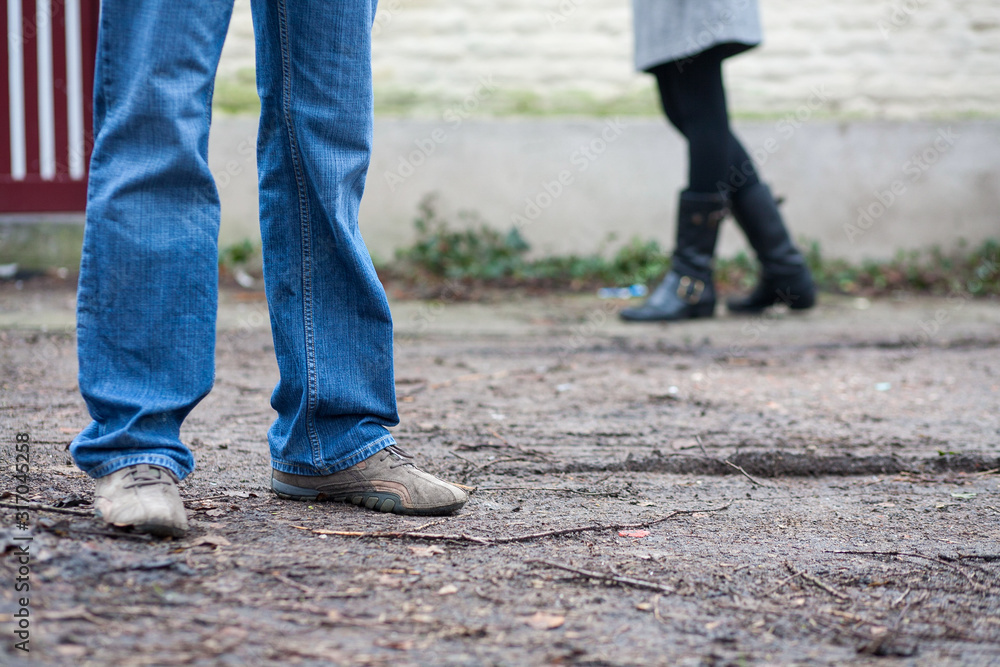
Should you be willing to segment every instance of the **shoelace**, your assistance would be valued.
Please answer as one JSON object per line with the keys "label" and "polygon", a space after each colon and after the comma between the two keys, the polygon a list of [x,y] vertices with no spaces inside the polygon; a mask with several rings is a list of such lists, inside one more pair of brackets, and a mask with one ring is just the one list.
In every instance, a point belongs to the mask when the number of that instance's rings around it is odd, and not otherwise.
{"label": "shoelace", "polygon": [[128,488],[148,486],[163,484],[169,484],[169,481],[164,473],[160,470],[145,464],[140,464],[126,474],[129,479],[123,486],[123,488]]}
{"label": "shoelace", "polygon": [[403,466],[414,466],[413,462],[405,459],[411,459],[414,457],[397,445],[391,445],[382,450],[382,455],[379,459],[380,462],[391,456],[397,461],[389,465],[390,469]]}

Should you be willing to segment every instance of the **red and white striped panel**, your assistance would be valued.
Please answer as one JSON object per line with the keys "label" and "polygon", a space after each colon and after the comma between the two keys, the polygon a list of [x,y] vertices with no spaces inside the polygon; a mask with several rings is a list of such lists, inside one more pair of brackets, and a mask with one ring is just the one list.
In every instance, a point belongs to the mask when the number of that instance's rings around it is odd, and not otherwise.
{"label": "red and white striped panel", "polygon": [[0,69],[0,213],[82,211],[85,205],[87,167],[91,145],[93,75],[99,5],[98,0],[6,0],[6,11],[0,14],[0,26],[6,41],[0,53],[5,61]]}

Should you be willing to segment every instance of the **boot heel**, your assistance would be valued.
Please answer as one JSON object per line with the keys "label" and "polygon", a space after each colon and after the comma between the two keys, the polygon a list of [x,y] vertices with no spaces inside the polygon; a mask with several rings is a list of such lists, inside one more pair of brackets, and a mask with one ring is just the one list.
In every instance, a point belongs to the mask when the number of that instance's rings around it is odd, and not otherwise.
{"label": "boot heel", "polygon": [[715,301],[711,302],[703,302],[689,306],[689,316],[692,318],[708,318],[714,316],[715,308]]}

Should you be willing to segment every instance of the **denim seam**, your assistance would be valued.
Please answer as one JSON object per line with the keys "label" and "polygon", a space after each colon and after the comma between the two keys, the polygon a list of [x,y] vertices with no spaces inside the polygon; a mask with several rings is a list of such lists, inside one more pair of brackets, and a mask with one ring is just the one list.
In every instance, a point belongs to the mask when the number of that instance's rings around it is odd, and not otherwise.
{"label": "denim seam", "polygon": [[[98,46],[101,50],[98,56],[102,62],[101,73],[101,85],[105,99],[104,105],[106,110],[110,102],[115,101],[109,98],[111,89],[109,79],[110,66],[109,65],[108,50],[104,45],[104,40],[98,39]],[[105,22],[106,13],[100,11],[99,16],[99,30],[108,30],[109,26]],[[94,137],[96,140],[96,131]],[[106,119],[102,118],[102,121]]]}
{"label": "denim seam", "polygon": [[318,406],[318,382],[316,364],[315,337],[313,318],[312,279],[312,245],[309,202],[302,171],[301,158],[291,116],[291,70],[287,20],[286,0],[277,0],[276,4],[279,26],[279,39],[282,62],[282,98],[281,105],[289,144],[289,148],[299,203],[301,245],[302,297],[306,377],[305,387],[306,399],[305,429],[312,451],[314,463],[320,461],[322,456],[318,432],[315,422],[315,416]]}
{"label": "denim seam", "polygon": [[316,468],[309,470],[299,463],[281,461],[272,458],[272,468],[287,473],[308,476],[323,476],[333,474],[351,467],[375,454],[396,442],[392,434],[386,434],[377,439],[354,451],[350,455]]}
{"label": "denim seam", "polygon": [[106,476],[132,465],[145,464],[153,465],[170,470],[179,480],[185,478],[188,472],[180,468],[174,460],[166,455],[136,453],[123,456],[104,462],[99,466],[86,472],[93,478],[98,478]]}

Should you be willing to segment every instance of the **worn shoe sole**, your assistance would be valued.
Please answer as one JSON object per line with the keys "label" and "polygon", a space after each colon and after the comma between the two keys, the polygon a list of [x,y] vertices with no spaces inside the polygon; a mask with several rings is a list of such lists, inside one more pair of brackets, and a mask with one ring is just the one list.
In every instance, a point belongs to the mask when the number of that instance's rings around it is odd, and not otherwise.
{"label": "worn shoe sole", "polygon": [[273,492],[280,498],[288,500],[305,501],[309,500],[318,501],[343,502],[386,513],[392,513],[404,515],[433,516],[450,513],[458,510],[464,505],[464,501],[449,505],[430,508],[406,508],[397,494],[384,492],[368,491],[353,493],[330,495],[317,490],[291,485],[272,478],[271,483]]}
{"label": "worn shoe sole", "polygon": [[[152,523],[130,524],[122,526],[114,524],[107,524],[114,528],[125,529],[130,528],[135,532],[152,535],[158,537],[174,537],[179,538],[184,536],[187,532],[185,529],[172,525],[156,522]],[[95,515],[98,519],[105,520],[99,510],[95,510]]]}

